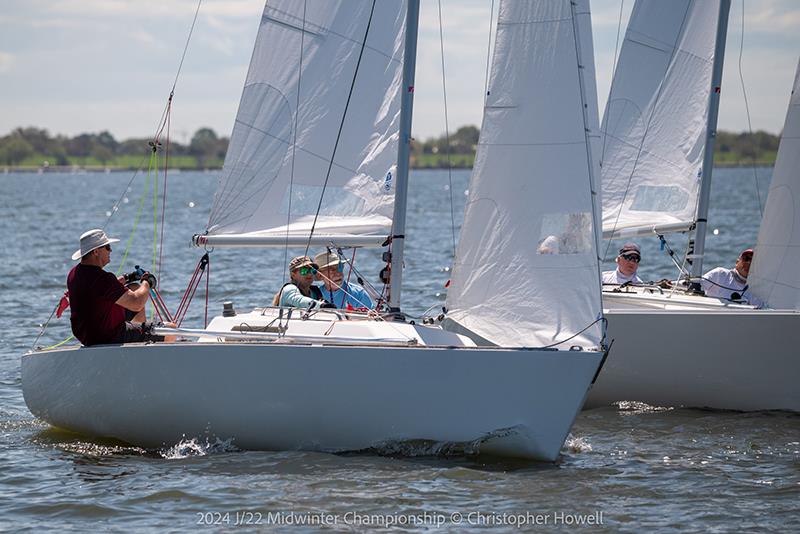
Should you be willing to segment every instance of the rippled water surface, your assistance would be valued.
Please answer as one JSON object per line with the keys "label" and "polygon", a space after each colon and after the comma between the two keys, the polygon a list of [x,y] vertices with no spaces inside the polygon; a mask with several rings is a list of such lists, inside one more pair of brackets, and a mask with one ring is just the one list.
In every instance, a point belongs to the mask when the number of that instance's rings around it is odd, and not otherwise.
{"label": "rippled water surface", "polygon": [[[64,531],[163,531],[240,529],[314,531],[322,529],[366,531],[387,523],[395,530],[458,530],[479,525],[498,531],[529,531],[579,528],[612,531],[800,531],[800,415],[783,413],[737,413],[649,407],[631,402],[581,413],[556,465],[483,458],[436,456],[437,448],[422,444],[404,450],[406,456],[371,454],[333,455],[319,453],[238,451],[231,443],[205,443],[189,439],[160,450],[145,450],[110,441],[99,441],[51,429],[30,415],[21,396],[20,355],[28,349],[58,300],[81,231],[104,224],[108,213],[114,212],[107,231],[124,239],[113,251],[111,268],[117,268],[141,204],[141,213],[125,267],[152,264],[153,209],[148,197],[142,201],[143,176],[112,174],[1,174],[0,225],[4,239],[0,331],[0,530],[45,529]],[[452,246],[448,172],[432,171],[412,174],[404,299],[406,310],[414,316],[443,301]],[[189,245],[189,236],[204,229],[216,179],[213,174],[184,172],[169,175],[162,286],[167,304],[174,308],[201,254]],[[752,170],[724,169],[716,171],[710,226],[708,264],[730,265],[740,249],[755,243],[759,213]],[[209,313],[219,313],[222,300],[233,300],[241,310],[269,301],[284,272],[284,251],[214,251]],[[675,275],[657,242],[643,242],[642,275],[654,279]],[[455,221],[461,217],[469,173],[452,174]],[[53,320],[38,346],[51,345],[69,336],[68,319]],[[356,260],[365,278],[374,281],[381,266],[375,253],[362,251]],[[197,298],[186,322],[202,324],[204,298]],[[758,169],[763,200],[771,171]],[[678,250],[685,244],[676,237],[670,244]]]}

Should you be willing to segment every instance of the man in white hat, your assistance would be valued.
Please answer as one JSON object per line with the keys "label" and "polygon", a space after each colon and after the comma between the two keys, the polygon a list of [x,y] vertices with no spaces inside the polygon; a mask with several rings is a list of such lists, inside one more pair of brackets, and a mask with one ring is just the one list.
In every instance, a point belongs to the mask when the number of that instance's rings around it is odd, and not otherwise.
{"label": "man in white hat", "polygon": [[367,292],[359,284],[344,282],[344,263],[336,253],[331,251],[325,251],[315,256],[314,262],[318,267],[317,281],[323,281],[322,293],[324,298],[337,308],[344,309],[350,308],[372,310],[375,306]]}
{"label": "man in white hat", "polygon": [[150,283],[156,279],[151,275],[143,277],[135,291],[123,286],[124,277],[119,278],[103,269],[110,261],[111,245],[120,240],[108,237],[102,229],[93,229],[82,234],[80,238],[80,248],[72,255],[72,259],[81,261],[68,273],[67,282],[71,312],[71,325],[74,336],[85,346],[101,344],[120,343],[151,340],[156,341],[163,340],[163,337],[150,335],[144,323],[145,319],[144,307],[149,297]]}
{"label": "man in white hat", "polygon": [[616,270],[603,272],[602,277],[603,284],[620,285],[626,283],[639,284],[643,284],[643,280],[636,274],[641,260],[641,252],[638,244],[630,242],[623,245],[616,259],[617,266]]}

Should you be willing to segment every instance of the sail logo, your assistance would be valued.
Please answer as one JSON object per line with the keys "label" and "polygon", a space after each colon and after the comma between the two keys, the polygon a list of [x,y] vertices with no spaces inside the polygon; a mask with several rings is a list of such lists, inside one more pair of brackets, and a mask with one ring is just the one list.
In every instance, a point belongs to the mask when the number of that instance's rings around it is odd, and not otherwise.
{"label": "sail logo", "polygon": [[393,179],[391,170],[385,176],[383,188],[385,192],[387,192],[391,191],[392,183]]}

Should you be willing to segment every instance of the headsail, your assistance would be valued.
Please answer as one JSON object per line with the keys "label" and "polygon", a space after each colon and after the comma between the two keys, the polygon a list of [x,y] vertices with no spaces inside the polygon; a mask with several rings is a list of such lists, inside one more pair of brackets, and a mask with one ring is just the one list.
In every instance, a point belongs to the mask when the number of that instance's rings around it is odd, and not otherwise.
{"label": "headsail", "polygon": [[463,329],[499,346],[544,347],[584,331],[565,345],[598,347],[602,337],[600,289],[591,177],[599,173],[597,156],[599,133],[589,0],[538,2],[504,0],[500,6],[495,51],[476,160],[470,184],[468,202],[447,299],[449,328]]}
{"label": "headsail", "polygon": [[654,228],[660,231],[686,231],[695,221],[705,145],[706,129],[720,0],[637,0],[633,9],[613,81],[603,120],[602,181],[603,237],[651,234]]}
{"label": "headsail", "polygon": [[289,242],[305,243],[324,193],[314,233],[317,239],[345,245],[351,242],[380,244],[389,234],[393,207],[395,162],[397,153],[406,2],[402,1],[348,0],[270,1],[265,7],[227,154],[203,242],[211,244],[257,246]]}
{"label": "headsail", "polygon": [[759,231],[752,268],[748,278],[753,293],[774,309],[791,309],[800,310],[800,218],[800,61],[798,63],[794,84],[763,217]]}

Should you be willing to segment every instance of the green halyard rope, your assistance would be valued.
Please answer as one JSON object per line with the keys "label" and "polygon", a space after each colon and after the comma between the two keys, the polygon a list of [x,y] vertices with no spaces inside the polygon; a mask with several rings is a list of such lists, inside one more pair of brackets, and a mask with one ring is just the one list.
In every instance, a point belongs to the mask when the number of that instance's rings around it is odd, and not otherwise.
{"label": "green halyard rope", "polygon": [[156,269],[157,250],[158,238],[157,231],[158,183],[158,166],[157,145],[153,149],[153,154],[155,174],[153,184],[153,255],[151,272],[157,276]]}

